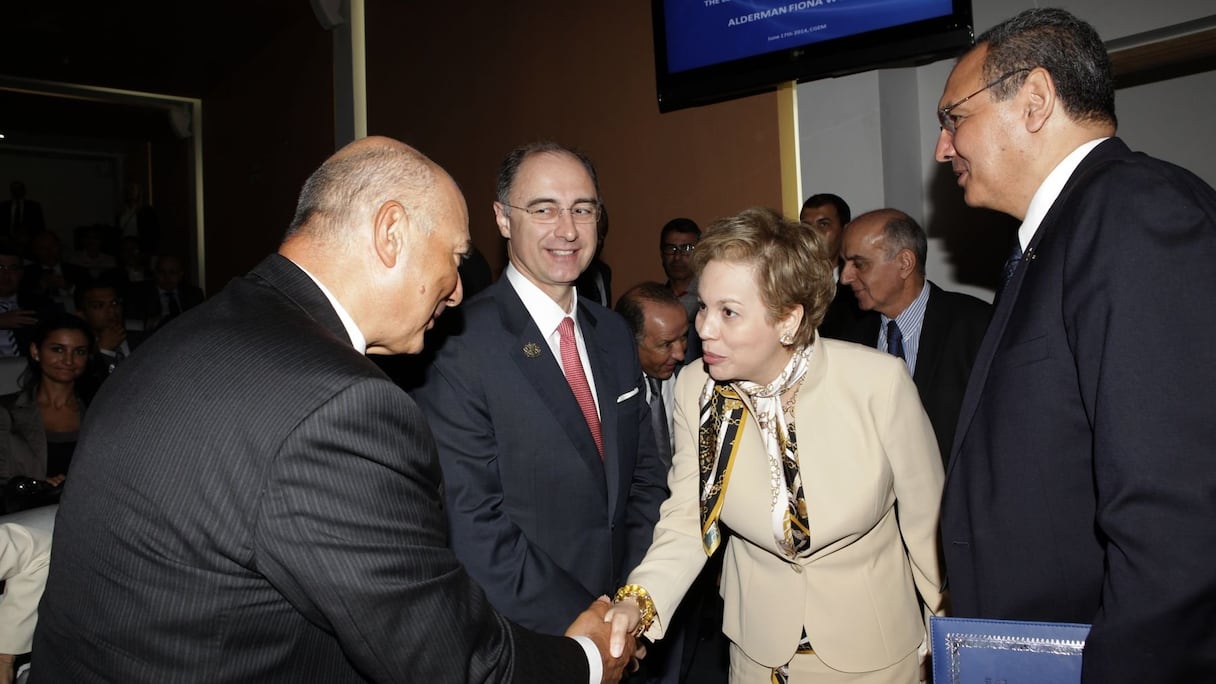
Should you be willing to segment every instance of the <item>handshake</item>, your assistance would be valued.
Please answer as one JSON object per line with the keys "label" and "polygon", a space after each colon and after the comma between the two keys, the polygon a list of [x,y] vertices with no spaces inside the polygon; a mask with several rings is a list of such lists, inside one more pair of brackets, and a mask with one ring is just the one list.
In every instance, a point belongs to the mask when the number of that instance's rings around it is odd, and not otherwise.
{"label": "handshake", "polygon": [[639,643],[634,633],[641,617],[636,602],[629,600],[614,605],[607,596],[601,596],[571,624],[564,634],[568,637],[588,637],[594,642],[599,652],[602,664],[602,682],[607,683],[619,682],[628,667],[630,672],[636,671],[645,655],[645,646]]}

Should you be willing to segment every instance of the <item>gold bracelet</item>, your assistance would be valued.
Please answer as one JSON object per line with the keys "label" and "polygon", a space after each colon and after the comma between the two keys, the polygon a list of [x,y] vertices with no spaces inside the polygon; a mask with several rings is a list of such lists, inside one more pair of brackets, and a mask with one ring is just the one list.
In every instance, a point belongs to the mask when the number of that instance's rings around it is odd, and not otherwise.
{"label": "gold bracelet", "polygon": [[657,612],[653,601],[646,589],[640,585],[630,584],[619,588],[614,597],[614,603],[619,603],[630,598],[635,599],[640,611],[640,617],[638,625],[634,632],[635,637],[640,636],[647,631],[657,616]]}

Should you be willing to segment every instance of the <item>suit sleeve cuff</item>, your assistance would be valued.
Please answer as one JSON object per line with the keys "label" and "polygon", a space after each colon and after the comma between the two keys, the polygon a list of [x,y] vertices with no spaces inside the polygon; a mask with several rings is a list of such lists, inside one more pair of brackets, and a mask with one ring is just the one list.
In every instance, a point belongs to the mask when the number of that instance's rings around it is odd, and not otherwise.
{"label": "suit sleeve cuff", "polygon": [[589,684],[600,684],[603,673],[603,669],[601,657],[597,647],[591,637],[581,636],[572,637],[583,649],[587,658],[589,667]]}

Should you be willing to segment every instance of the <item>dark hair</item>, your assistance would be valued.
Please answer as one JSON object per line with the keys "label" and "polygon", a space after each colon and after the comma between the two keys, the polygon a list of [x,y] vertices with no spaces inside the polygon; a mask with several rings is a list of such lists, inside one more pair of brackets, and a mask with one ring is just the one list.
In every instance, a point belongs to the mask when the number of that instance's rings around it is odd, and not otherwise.
{"label": "dark hair", "polygon": [[922,228],[910,215],[895,209],[882,209],[860,215],[857,220],[872,214],[884,215],[887,219],[883,225],[883,236],[885,240],[886,256],[888,260],[892,258],[901,250],[907,249],[913,252],[917,261],[917,271],[923,278],[926,274],[927,246],[927,237],[925,232]]}
{"label": "dark hair", "polygon": [[[32,343],[39,348],[53,332],[61,330],[73,330],[81,332],[86,338],[90,357],[95,349],[95,338],[93,332],[89,326],[83,319],[71,314],[59,312],[48,316],[43,316],[33,328]],[[19,380],[19,385],[23,391],[27,391],[31,394],[37,390],[42,380],[41,367],[31,353],[26,367]]]}
{"label": "dark hair", "polygon": [[[496,201],[505,205],[509,202],[509,195],[519,169],[524,161],[531,156],[544,153],[570,155],[579,161],[584,167],[591,179],[597,199],[600,195],[598,177],[594,165],[588,156],[582,152],[551,141],[540,141],[519,146],[510,152],[502,162],[497,179]],[[509,208],[504,207],[504,213],[509,214]]]}
{"label": "dark hair", "polygon": [[840,196],[829,193],[819,193],[808,197],[803,204],[801,211],[814,207],[818,207],[830,204],[834,207],[842,226],[851,221],[851,211],[849,206]]}
{"label": "dark hair", "polygon": [[681,217],[668,221],[662,228],[660,234],[660,246],[666,242],[668,234],[675,232],[688,234],[692,234],[699,240],[702,233],[697,223],[693,219]]}
{"label": "dark hair", "polygon": [[122,288],[118,282],[117,277],[104,273],[96,278],[87,280],[75,288],[74,297],[74,302],[78,311],[84,311],[85,295],[89,292],[100,289],[110,289],[114,291],[115,295],[121,297]]}
{"label": "dark hair", "polygon": [[1035,8],[1024,11],[984,32],[976,41],[976,47],[987,44],[983,73],[985,82],[990,82],[1012,72],[1024,71],[991,88],[989,97],[994,101],[1007,101],[1019,90],[1031,69],[1042,67],[1050,74],[1065,112],[1075,120],[1116,124],[1114,83],[1109,55],[1103,42],[1093,27],[1065,10],[1057,8]]}
{"label": "dark hair", "polygon": [[683,305],[670,288],[657,282],[647,281],[634,286],[624,293],[617,301],[614,310],[626,320],[637,341],[641,342],[644,335],[645,322],[644,303],[649,302],[657,304],[672,305],[684,310]]}
{"label": "dark hair", "polygon": [[787,219],[772,209],[752,207],[734,216],[718,219],[708,227],[693,256],[693,269],[699,279],[707,263],[716,260],[754,265],[756,271],[758,288],[770,322],[778,320],[798,305],[803,305],[803,317],[800,326],[794,335],[794,346],[810,345],[814,338],[815,332],[835,294],[836,285],[833,260],[827,252],[826,240],[816,231],[806,229],[804,224]]}

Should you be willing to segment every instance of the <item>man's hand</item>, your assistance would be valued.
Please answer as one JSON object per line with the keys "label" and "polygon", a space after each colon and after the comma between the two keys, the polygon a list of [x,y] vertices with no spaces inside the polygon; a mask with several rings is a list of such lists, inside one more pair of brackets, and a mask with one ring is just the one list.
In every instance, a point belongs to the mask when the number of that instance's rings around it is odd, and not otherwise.
{"label": "man's hand", "polygon": [[0,681],[4,684],[11,684],[14,680],[14,662],[15,656],[12,654],[0,654]]}
{"label": "man's hand", "polygon": [[37,320],[34,310],[16,309],[0,314],[0,329],[7,329],[11,330],[36,324]]}
{"label": "man's hand", "polygon": [[118,325],[119,326],[107,327],[97,332],[97,345],[99,349],[114,350],[120,346],[127,336],[127,332],[124,326]]}
{"label": "man's hand", "polygon": [[605,621],[605,617],[612,604],[608,597],[601,596],[569,626],[565,634],[570,637],[577,636],[586,636],[594,642],[600,654],[603,666],[603,680],[605,684],[619,682],[634,652],[635,643],[630,635],[627,647],[617,658],[611,655],[609,649],[609,641],[612,624]]}

